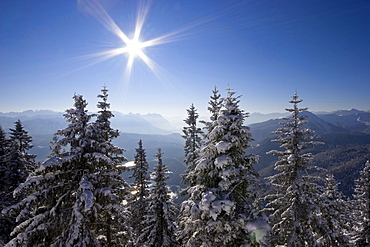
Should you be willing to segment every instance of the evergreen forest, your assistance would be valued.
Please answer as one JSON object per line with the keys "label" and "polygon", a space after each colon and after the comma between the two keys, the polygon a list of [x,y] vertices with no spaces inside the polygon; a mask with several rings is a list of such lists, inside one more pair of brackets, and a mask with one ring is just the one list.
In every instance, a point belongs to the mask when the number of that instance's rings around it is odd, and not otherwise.
{"label": "evergreen forest", "polygon": [[[342,183],[336,180],[336,164],[328,163],[328,156],[313,154],[335,140],[335,135],[323,138],[310,127],[315,123],[296,92],[291,96],[285,117],[279,119],[268,143],[262,147],[253,144],[256,138],[245,123],[250,115],[239,107],[242,97],[229,87],[223,97],[216,87],[212,90],[208,104],[209,118],[201,121],[196,107],[191,103],[182,129],[183,147],[182,163],[184,168],[179,177],[183,185],[177,193],[172,190],[169,181],[172,166],[164,161],[167,151],[158,145],[154,156],[155,164],[152,170],[148,161],[146,143],[141,139],[136,140],[137,146],[129,147],[135,151],[133,165],[125,155],[125,147],[118,146],[114,142],[124,130],[115,129],[110,125],[114,115],[110,108],[108,89],[104,86],[97,97],[98,113],[89,113],[88,104],[82,95],[74,94],[74,105],[64,113],[66,127],[55,130],[47,158],[40,163],[30,151],[33,146],[33,140],[20,119],[7,131],[0,127],[0,246],[147,246],[160,247],[187,246],[191,247],[256,246],[316,247],[355,246],[361,247],[370,246],[370,172],[369,149],[356,157],[361,164],[355,177],[347,177],[351,188],[347,190],[341,189]],[[260,166],[259,162],[264,156],[273,165],[269,168]]]}

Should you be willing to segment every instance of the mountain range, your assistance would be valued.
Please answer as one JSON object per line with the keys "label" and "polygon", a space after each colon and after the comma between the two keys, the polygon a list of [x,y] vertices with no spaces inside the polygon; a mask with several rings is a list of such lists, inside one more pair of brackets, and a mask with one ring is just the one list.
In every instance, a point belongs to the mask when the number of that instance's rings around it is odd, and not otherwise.
{"label": "mountain range", "polygon": [[[19,118],[28,131],[32,134],[54,134],[58,129],[65,128],[67,125],[63,115],[64,113],[47,110],[37,110],[39,111],[27,110],[29,111],[20,112],[0,113],[0,123],[5,130],[13,126],[14,122]],[[164,118],[159,114],[149,114],[143,115],[130,113],[126,114],[123,114],[119,112],[113,112],[115,116],[112,120],[112,127],[118,129],[123,130],[128,133],[153,134],[169,134],[174,132],[174,127]]]}
{"label": "mountain range", "polygon": [[[312,129],[318,137],[317,140],[325,143],[309,150],[314,156],[313,163],[318,166],[324,167],[334,174],[335,178],[341,182],[339,188],[349,197],[353,191],[353,182],[358,176],[358,171],[363,168],[366,160],[370,160],[370,111],[352,110],[341,110],[328,113],[324,112],[314,113],[306,111],[304,115],[308,116],[306,127]],[[132,161],[138,141],[142,139],[144,148],[146,149],[148,160],[152,167],[155,163],[154,155],[158,147],[162,148],[164,162],[170,169],[172,173],[168,182],[173,185],[181,185],[180,174],[184,173],[186,168],[183,162],[183,150],[184,140],[179,132],[180,127],[171,125],[170,121],[159,114],[151,114],[143,115],[130,113],[126,114],[114,112],[115,116],[112,120],[112,127],[121,130],[121,135],[113,142],[117,145],[126,149],[125,156]],[[30,110],[23,112],[0,113],[0,124],[5,132],[14,127],[14,122],[20,119],[23,125],[33,139],[34,148],[29,152],[37,155],[37,161],[42,162],[50,152],[49,146],[53,134],[58,130],[67,126],[63,113],[46,110],[34,111]],[[253,139],[252,146],[247,152],[260,155],[260,162],[254,166],[263,178],[274,174],[273,165],[276,160],[274,156],[265,154],[270,150],[279,148],[278,144],[271,141],[277,137],[272,132],[280,127],[281,117],[287,116],[287,113],[274,113],[270,114],[252,113],[245,123],[250,127]],[[263,120],[256,124],[255,120]]]}
{"label": "mountain range", "polygon": [[[307,116],[307,122],[304,126],[315,131],[316,140],[325,143],[307,150],[314,155],[312,162],[315,166],[323,167],[330,171],[340,183],[339,188],[346,196],[352,196],[354,185],[354,180],[358,178],[359,174],[359,170],[362,170],[367,160],[370,160],[370,111],[349,110],[342,110],[329,113],[322,113],[314,114],[310,112],[303,112],[302,114]],[[271,150],[279,150],[279,145],[272,140],[278,137],[270,133],[280,127],[281,119],[272,119],[264,122],[249,125],[254,141],[253,145],[249,152],[260,156],[260,161],[255,167],[262,177],[272,176],[275,172],[273,168],[276,161],[276,157],[265,153]]]}

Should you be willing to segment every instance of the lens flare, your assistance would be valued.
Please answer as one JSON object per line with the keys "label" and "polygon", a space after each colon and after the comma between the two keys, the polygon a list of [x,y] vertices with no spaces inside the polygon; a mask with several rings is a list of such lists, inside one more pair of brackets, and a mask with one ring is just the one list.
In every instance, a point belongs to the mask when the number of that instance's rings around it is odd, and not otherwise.
{"label": "lens flare", "polygon": [[98,60],[90,65],[92,65],[119,55],[125,55],[128,57],[125,71],[127,80],[128,78],[129,80],[135,59],[140,59],[154,72],[158,71],[156,67],[157,66],[149,56],[145,52],[143,48],[153,46],[160,43],[157,42],[158,38],[156,39],[142,42],[140,39],[141,33],[149,8],[149,2],[145,2],[146,4],[139,5],[133,38],[131,40],[113,20],[99,3],[97,0],[78,0],[78,5],[83,11],[91,16],[101,24],[109,31],[117,37],[123,43],[122,47],[116,48],[85,56],[87,58],[98,58]]}
{"label": "lens flare", "polygon": [[127,45],[126,47],[127,53],[131,56],[135,57],[140,55],[143,51],[142,50],[143,46],[141,42],[138,40],[130,40]]}
{"label": "lens flare", "polygon": [[[138,8],[133,37],[129,38],[108,14],[103,7],[99,4],[98,0],[78,0],[78,5],[82,11],[88,14],[101,24],[122,42],[122,46],[93,54],[91,54],[83,57],[88,58],[95,58],[96,60],[89,65],[83,67],[87,67],[112,58],[116,56],[123,55],[127,56],[127,60],[126,67],[124,71],[126,80],[129,81],[135,59],[139,59],[143,61],[150,70],[159,78],[163,78],[162,73],[163,70],[145,53],[145,48],[164,44],[177,41],[181,39],[189,38],[191,35],[185,31],[193,30],[195,33],[195,28],[219,17],[216,16],[207,17],[190,24],[187,26],[167,34],[145,41],[141,40],[141,34],[144,23],[150,7],[150,1],[138,1]],[[201,33],[198,29],[197,31]]]}

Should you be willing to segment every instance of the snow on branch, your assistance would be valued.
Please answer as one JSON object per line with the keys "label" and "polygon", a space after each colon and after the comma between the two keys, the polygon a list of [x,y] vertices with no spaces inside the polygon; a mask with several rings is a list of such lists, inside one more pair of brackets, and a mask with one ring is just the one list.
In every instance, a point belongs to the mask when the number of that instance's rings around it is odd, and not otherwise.
{"label": "snow on branch", "polygon": [[94,202],[94,196],[92,192],[93,190],[93,186],[86,176],[83,176],[80,182],[79,187],[80,185],[79,189],[80,189],[82,193],[80,197],[81,201],[83,202],[85,206],[84,211],[86,212],[90,211],[91,208]]}

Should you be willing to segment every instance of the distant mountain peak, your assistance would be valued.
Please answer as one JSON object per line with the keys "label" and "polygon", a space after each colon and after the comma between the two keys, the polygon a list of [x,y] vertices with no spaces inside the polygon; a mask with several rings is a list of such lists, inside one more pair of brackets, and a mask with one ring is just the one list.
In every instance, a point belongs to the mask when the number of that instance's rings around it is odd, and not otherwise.
{"label": "distant mountain peak", "polygon": [[334,112],[333,114],[340,116],[343,116],[354,115],[358,113],[363,112],[354,108],[353,108],[349,110],[339,110]]}
{"label": "distant mountain peak", "polygon": [[22,116],[31,117],[40,116],[53,115],[53,116],[62,114],[62,112],[58,112],[50,110],[25,110],[27,111],[17,112],[6,112],[4,113],[0,112],[0,116],[13,117],[18,117]]}

